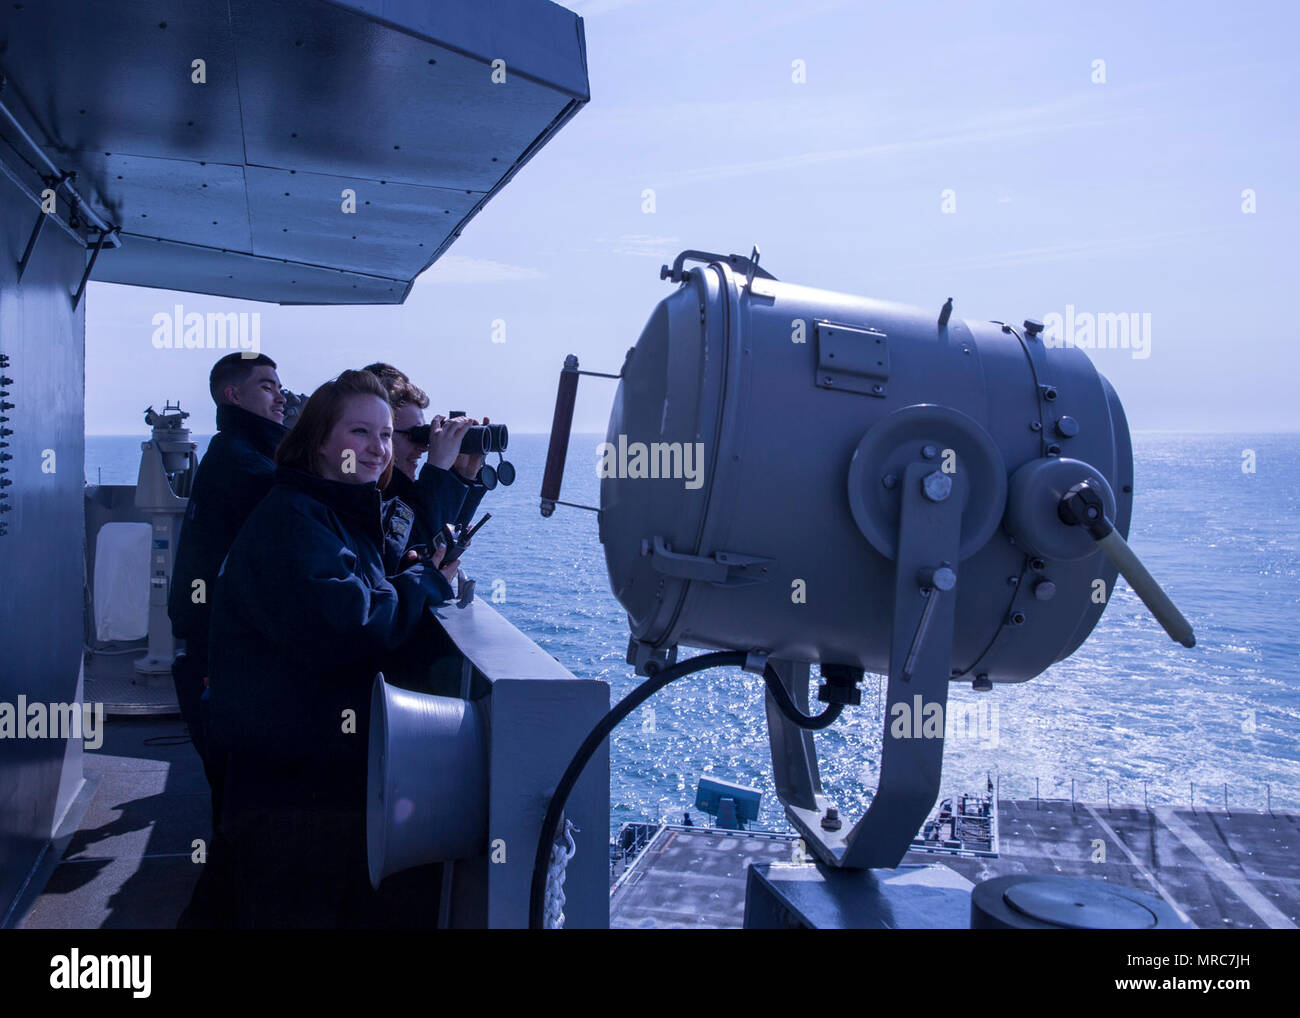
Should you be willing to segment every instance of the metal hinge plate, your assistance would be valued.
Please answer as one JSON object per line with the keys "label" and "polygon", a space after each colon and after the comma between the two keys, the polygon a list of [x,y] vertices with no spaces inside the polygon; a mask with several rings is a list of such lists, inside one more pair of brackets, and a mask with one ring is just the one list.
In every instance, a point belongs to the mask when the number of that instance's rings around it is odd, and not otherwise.
{"label": "metal hinge plate", "polygon": [[828,389],[836,389],[879,397],[887,396],[889,372],[889,352],[887,334],[874,329],[855,327],[823,321],[816,321],[818,351],[817,386]]}

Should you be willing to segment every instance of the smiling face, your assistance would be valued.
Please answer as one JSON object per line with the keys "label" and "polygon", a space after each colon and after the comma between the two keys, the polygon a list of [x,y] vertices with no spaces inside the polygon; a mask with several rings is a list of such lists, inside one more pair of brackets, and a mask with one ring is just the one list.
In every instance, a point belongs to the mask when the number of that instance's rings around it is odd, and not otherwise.
{"label": "smiling face", "polygon": [[408,437],[400,432],[425,423],[422,409],[411,403],[403,403],[394,413],[394,434],[393,438],[394,466],[410,479],[415,478],[420,458],[428,451],[428,445],[416,445]]}
{"label": "smiling face", "polygon": [[378,481],[393,456],[393,428],[391,411],[387,401],[377,396],[360,394],[347,397],[343,402],[341,415],[318,451],[317,459],[320,475],[331,480],[352,483],[366,483]]}
{"label": "smiling face", "polygon": [[283,411],[285,403],[276,369],[267,365],[256,365],[243,384],[225,386],[225,397],[228,402],[254,414],[283,424]]}

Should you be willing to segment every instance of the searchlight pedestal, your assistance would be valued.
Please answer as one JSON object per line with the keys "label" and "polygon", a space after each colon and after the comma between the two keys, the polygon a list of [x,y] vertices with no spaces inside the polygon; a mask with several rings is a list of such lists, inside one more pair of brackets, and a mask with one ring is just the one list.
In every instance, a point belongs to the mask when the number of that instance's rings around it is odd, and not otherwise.
{"label": "searchlight pedestal", "polygon": [[[864,816],[850,823],[820,785],[813,731],[766,693],[776,789],[815,864],[792,877],[769,866],[750,870],[751,925],[1180,925],[1160,900],[1085,881],[1014,880],[988,900],[945,866],[897,869],[939,795],[948,684],[963,681],[980,691],[1033,678],[1074,652],[1095,626],[1121,572],[1175,641],[1193,647],[1192,630],[1124,542],[1132,511],[1133,463],[1126,418],[1116,393],[1081,350],[1048,344],[1041,323],[974,322],[952,317],[952,299],[931,311],[779,282],[760,266],[757,248],[749,258],[687,250],[660,274],[679,287],[657,306],[623,366],[606,436],[598,519],[612,590],[627,611],[631,637],[627,661],[647,675],[672,665],[679,645],[747,653],[749,671],[771,665],[799,709],[807,715],[810,665],[821,667],[820,701],[853,711],[866,670],[889,676],[879,785]],[[572,356],[563,370],[541,503],[544,517],[557,505],[578,370]],[[925,724],[891,725],[919,704]]]}
{"label": "searchlight pedestal", "polygon": [[135,507],[151,515],[152,536],[149,573],[150,582],[148,648],[147,655],[135,662],[136,681],[146,685],[171,686],[171,669],[175,648],[167,607],[168,595],[181,519],[186,510],[197,466],[196,447],[184,422],[190,414],[166,402],[161,413],[150,407],[145,411],[145,423],[153,428],[152,438],[142,444],[142,454],[135,494]]}

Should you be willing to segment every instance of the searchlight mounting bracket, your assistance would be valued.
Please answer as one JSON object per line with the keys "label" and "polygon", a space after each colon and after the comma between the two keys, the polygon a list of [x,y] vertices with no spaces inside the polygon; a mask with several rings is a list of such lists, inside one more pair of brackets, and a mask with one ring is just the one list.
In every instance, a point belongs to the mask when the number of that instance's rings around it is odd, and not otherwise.
{"label": "searchlight mounting bracket", "polygon": [[[799,731],[769,704],[768,720],[778,792],[795,796],[786,802],[786,813],[813,855],[829,866],[846,869],[891,868],[898,866],[939,795],[955,615],[956,572],[967,488],[961,474],[953,475],[952,489],[935,502],[925,482],[935,473],[935,463],[919,460],[906,466],[902,479],[889,676],[879,783],[867,812],[851,828],[845,829],[834,806],[823,793],[817,773],[812,731]],[[778,670],[788,688],[800,669]]]}
{"label": "searchlight mounting bracket", "polygon": [[[877,789],[865,815],[848,829],[820,786],[812,732],[798,730],[768,701],[768,720],[776,786],[791,823],[800,831],[808,848],[824,865],[845,869],[894,868],[900,863],[939,796],[948,690],[951,681],[959,564],[983,546],[999,525],[1007,500],[1006,473],[1000,451],[978,422],[954,409],[930,404],[917,404],[899,409],[870,428],[859,443],[848,471],[849,502],[859,529],[877,551],[894,563],[893,611],[880,772]],[[797,701],[806,704],[808,666],[786,663],[776,670]],[[845,695],[828,680],[820,696]]]}

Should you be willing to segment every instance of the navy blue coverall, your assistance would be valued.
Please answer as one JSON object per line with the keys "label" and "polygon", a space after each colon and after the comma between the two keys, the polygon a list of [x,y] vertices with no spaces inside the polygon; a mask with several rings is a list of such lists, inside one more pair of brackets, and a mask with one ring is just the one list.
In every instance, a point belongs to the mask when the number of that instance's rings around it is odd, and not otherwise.
{"label": "navy blue coverall", "polygon": [[338,482],[280,467],[274,487],[251,514],[231,548],[220,575],[212,615],[209,668],[214,743],[224,755],[226,786],[218,848],[230,853],[220,870],[230,886],[230,922],[239,927],[324,928],[368,925],[374,902],[366,868],[365,803],[371,689],[376,673],[428,623],[425,608],[453,598],[451,587],[432,565],[417,564],[390,578],[385,573],[380,494],[374,484]]}
{"label": "navy blue coverall", "polygon": [[417,480],[413,480],[395,467],[388,486],[383,493],[385,498],[397,497],[414,511],[415,517],[409,540],[410,545],[430,545],[446,523],[469,525],[488,488],[477,480],[468,483],[452,470],[442,469],[426,461]]}
{"label": "navy blue coverall", "polygon": [[275,482],[274,452],[287,431],[281,424],[230,404],[220,404],[216,414],[217,431],[197,469],[176,550],[168,608],[174,637],[186,640],[186,649],[172,665],[179,707],[203,763],[212,793],[214,828],[221,810],[221,776],[212,766],[201,703],[207,667],[211,607],[219,568],[244,522]]}

